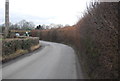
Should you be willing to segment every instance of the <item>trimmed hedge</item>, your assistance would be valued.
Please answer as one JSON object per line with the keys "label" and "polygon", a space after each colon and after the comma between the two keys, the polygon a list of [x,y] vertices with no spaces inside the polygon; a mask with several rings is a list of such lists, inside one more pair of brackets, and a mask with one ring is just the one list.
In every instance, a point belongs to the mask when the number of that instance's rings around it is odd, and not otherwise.
{"label": "trimmed hedge", "polygon": [[15,53],[19,50],[24,50],[28,52],[33,51],[31,48],[31,47],[39,45],[39,38],[37,37],[30,37],[26,38],[20,38],[8,39],[4,39],[2,42],[2,56],[4,60],[4,57],[10,56]]}

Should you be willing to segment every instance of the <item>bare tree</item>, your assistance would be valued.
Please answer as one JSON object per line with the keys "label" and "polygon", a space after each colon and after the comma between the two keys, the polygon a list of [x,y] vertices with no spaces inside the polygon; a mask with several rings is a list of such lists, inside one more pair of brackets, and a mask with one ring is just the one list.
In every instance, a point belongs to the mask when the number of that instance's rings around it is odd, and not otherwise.
{"label": "bare tree", "polygon": [[21,28],[19,29],[28,30],[33,29],[35,26],[33,22],[29,22],[25,20],[22,20],[16,24]]}

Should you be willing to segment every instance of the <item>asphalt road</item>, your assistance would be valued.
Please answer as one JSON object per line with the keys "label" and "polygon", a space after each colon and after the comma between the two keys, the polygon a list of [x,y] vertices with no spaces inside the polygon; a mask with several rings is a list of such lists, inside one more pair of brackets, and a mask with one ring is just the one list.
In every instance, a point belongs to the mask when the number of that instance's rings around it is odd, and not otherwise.
{"label": "asphalt road", "polygon": [[34,52],[29,54],[24,55],[18,58],[7,63],[3,64],[2,73],[2,78],[5,79],[79,79],[83,79],[83,75],[79,66],[79,70],[78,68],[78,64],[74,50],[70,47],[66,45],[62,44],[49,42],[41,41],[40,41],[42,46],[43,47]]}

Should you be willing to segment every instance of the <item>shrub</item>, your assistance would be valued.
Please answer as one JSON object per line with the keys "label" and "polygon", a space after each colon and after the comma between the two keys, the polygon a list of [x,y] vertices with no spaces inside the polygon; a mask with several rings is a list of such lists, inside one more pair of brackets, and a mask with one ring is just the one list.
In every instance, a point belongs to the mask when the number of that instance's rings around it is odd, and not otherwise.
{"label": "shrub", "polygon": [[[10,58],[8,57],[20,50],[26,50],[29,52],[34,50],[31,49],[31,47],[39,45],[39,38],[37,37],[30,37],[28,38],[24,38],[20,39],[22,38],[10,39],[6,39],[2,41],[2,55],[3,59],[5,56],[5,58],[7,57]],[[24,51],[22,51],[22,52],[23,52]]]}

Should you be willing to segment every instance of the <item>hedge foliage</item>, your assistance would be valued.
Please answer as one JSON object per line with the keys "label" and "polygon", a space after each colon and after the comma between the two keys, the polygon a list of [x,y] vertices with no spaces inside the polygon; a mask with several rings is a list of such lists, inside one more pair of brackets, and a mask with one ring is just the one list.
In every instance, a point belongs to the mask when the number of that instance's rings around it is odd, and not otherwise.
{"label": "hedge foliage", "polygon": [[37,37],[30,37],[28,38],[18,38],[10,39],[6,39],[2,41],[2,55],[3,57],[6,56],[10,55],[14,53],[18,50],[26,50],[31,51],[31,47],[34,46],[35,46],[39,44],[39,38]]}
{"label": "hedge foliage", "polygon": [[118,7],[120,6],[118,2],[105,2],[99,3],[95,2],[90,5],[90,8],[88,8],[86,13],[85,13],[83,18],[76,24],[77,29],[80,35],[80,37],[79,37],[81,41],[80,44],[81,45],[79,50],[80,50],[82,55],[87,58],[83,59],[85,62],[86,60],[86,66],[88,75],[91,77],[103,79],[116,78],[118,78],[118,43],[118,23],[119,25],[118,18]]}

